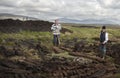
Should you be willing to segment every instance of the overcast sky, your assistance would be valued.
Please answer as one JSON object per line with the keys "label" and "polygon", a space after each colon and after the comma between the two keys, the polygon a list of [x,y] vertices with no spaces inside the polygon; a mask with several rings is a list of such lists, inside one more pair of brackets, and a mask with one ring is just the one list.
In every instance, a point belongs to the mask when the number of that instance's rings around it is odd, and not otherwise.
{"label": "overcast sky", "polygon": [[24,15],[34,17],[45,20],[49,20],[52,21],[57,18],[58,19],[64,18],[65,19],[69,19],[81,21],[85,21],[86,19],[86,23],[88,21],[93,21],[93,23],[97,21],[101,22],[99,21],[106,22],[107,20],[107,23],[111,22],[115,24],[120,24],[120,0],[0,0],[0,13],[9,13],[13,14]]}

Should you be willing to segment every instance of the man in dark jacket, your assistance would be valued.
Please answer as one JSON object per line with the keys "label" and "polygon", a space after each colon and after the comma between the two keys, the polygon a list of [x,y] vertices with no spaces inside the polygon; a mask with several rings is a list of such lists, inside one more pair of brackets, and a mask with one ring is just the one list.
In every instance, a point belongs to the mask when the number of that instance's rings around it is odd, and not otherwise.
{"label": "man in dark jacket", "polygon": [[108,41],[108,33],[106,31],[106,26],[103,26],[100,34],[100,48],[102,59],[104,59],[106,54],[106,44]]}

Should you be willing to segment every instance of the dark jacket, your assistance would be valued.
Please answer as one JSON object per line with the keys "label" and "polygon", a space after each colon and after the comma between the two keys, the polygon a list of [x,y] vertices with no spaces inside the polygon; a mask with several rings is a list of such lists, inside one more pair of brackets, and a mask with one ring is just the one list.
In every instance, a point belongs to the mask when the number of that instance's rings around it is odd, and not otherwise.
{"label": "dark jacket", "polygon": [[106,39],[106,35],[105,37],[106,33],[107,32],[102,32],[101,30],[100,37],[100,41],[101,43],[105,41]]}

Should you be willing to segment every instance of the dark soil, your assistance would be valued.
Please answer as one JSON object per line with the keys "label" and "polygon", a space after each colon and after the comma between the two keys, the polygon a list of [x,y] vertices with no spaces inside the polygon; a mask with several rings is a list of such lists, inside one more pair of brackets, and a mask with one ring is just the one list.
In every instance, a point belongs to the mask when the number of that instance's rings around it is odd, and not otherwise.
{"label": "dark soil", "polygon": [[[32,44],[34,47],[34,49],[38,50],[39,53],[37,54],[42,55],[42,61],[40,60],[27,58],[23,59],[13,60],[9,59],[9,57],[18,56],[24,56],[24,54],[20,47],[18,47],[22,44],[18,45],[18,43],[14,43],[16,44],[15,46],[17,47],[14,47],[11,49],[10,50],[8,49],[4,46],[0,46],[0,54],[8,58],[2,59],[0,61],[0,78],[49,78],[47,77],[52,78],[105,78],[110,77],[114,78],[114,76],[113,75],[119,71],[117,70],[119,67],[109,61],[105,61],[99,58],[93,57],[92,56],[90,57],[83,53],[83,55],[81,55],[81,51],[88,53],[91,51],[97,51],[97,49],[98,45],[96,44],[92,45],[87,43],[86,41],[84,42],[79,41],[77,45],[76,46],[78,45],[78,48],[81,48],[80,44],[81,46],[82,44],[82,49],[79,49],[79,50],[76,48],[77,50],[76,52],[72,52],[75,53],[72,55],[78,55],[76,56],[87,58],[92,60],[92,62],[88,63],[80,63],[77,61],[73,61],[73,59],[58,57],[54,57],[50,59],[46,59],[46,54],[48,54],[49,53],[49,49],[47,49],[47,47],[41,45],[41,43]],[[109,45],[112,43],[109,43],[108,46],[109,47],[108,50],[109,51],[108,55],[114,58],[115,58],[116,65],[117,64],[119,64],[118,55],[119,57],[119,52],[120,48],[118,47],[120,46],[119,44],[113,45]],[[74,48],[70,50],[74,50],[76,49]],[[28,45],[30,44],[26,43],[24,44],[28,44]],[[68,48],[70,47],[65,46]],[[113,49],[116,48],[118,49]],[[45,54],[42,53],[47,53]]]}
{"label": "dark soil", "polygon": [[[94,53],[99,54],[100,53],[98,39],[97,40],[97,41],[90,44],[89,43],[89,42],[84,39],[85,40],[76,41],[76,39],[72,39],[74,40],[68,40],[63,43],[65,43],[61,49],[63,49],[70,52],[74,52],[85,53],[96,52]],[[112,41],[108,41],[107,45],[106,43],[107,49],[107,56],[109,56],[113,58],[115,63],[119,65],[120,65],[119,56],[120,58],[120,43],[119,45],[118,41],[110,40]]]}
{"label": "dark soil", "polygon": [[78,62],[74,62],[66,59],[64,58],[52,58],[52,59],[44,61],[45,62],[42,62],[38,60],[27,59],[22,61],[18,61],[4,60],[0,60],[0,78],[49,78],[47,77],[52,78],[103,78],[108,74],[114,74],[116,69],[114,65],[111,64],[106,62],[102,63],[98,62],[99,61],[94,61],[90,64],[79,64]]}
{"label": "dark soil", "polygon": [[4,46],[0,46],[0,54],[4,56],[5,57],[20,56],[23,56],[25,54],[19,49],[14,48],[12,49],[6,49],[6,47]]}
{"label": "dark soil", "polygon": [[[9,33],[14,33],[22,31],[26,30],[24,31],[44,31],[42,32],[47,31],[51,32],[51,26],[53,23],[52,22],[44,21],[34,21],[30,20],[26,21],[15,20],[9,19],[5,19],[7,20],[0,20],[0,32]],[[68,32],[72,33],[72,31],[64,28],[63,27],[61,32],[63,33]]]}
{"label": "dark soil", "polygon": [[[11,48],[13,49],[8,49],[8,48],[4,46],[0,46],[0,54],[6,58],[1,59],[0,62],[0,78],[49,78],[47,77],[52,78],[105,78],[110,77],[114,78],[113,75],[119,71],[117,70],[119,67],[115,65],[115,64],[108,61],[101,60],[100,58],[95,58],[91,56],[92,57],[90,57],[83,53],[83,55],[81,55],[81,51],[85,51],[87,53],[92,50],[96,51],[97,45],[98,44],[90,45],[87,42],[87,41],[78,43],[83,46],[82,49],[80,49],[78,50],[76,47],[77,51],[72,53],[74,53],[74,55],[78,55],[76,56],[87,58],[92,60],[92,62],[88,63],[79,63],[78,61],[74,61],[73,59],[59,57],[55,57],[48,59],[46,59],[46,54],[49,54],[50,52],[50,50],[46,47],[41,45],[41,43],[37,43],[31,44],[33,43],[29,44],[29,39],[28,42],[25,42],[24,45],[29,45],[33,45],[32,47],[37,50],[39,55],[42,55],[39,57],[42,57],[42,61],[40,60],[29,58],[20,59],[16,60],[9,59],[9,57],[20,56],[25,56],[24,52],[21,50],[20,46],[22,46],[23,44],[24,43],[20,42],[19,46],[18,43],[15,43],[15,47]],[[108,44],[109,47],[111,47],[107,49],[111,52],[107,54],[115,58],[119,58],[116,56],[119,56],[119,52],[116,51],[119,51],[119,44],[115,45],[110,45],[111,43]],[[72,49],[67,46],[66,47],[72,51],[73,50],[75,50],[75,48]],[[118,59],[116,63],[119,64]],[[117,47],[117,50],[113,48]],[[78,46],[79,49],[80,47],[82,46]],[[77,44],[76,40],[75,38],[75,41]],[[30,41],[31,43],[31,40]],[[89,49],[86,49],[87,48]],[[84,50],[85,49],[87,50]],[[88,50],[90,51],[87,51]]]}

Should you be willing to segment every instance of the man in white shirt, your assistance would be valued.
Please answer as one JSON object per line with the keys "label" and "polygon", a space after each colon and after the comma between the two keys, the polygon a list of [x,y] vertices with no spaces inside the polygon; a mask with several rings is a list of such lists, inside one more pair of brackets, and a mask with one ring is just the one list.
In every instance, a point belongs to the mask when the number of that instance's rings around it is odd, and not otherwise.
{"label": "man in white shirt", "polygon": [[54,46],[59,46],[60,42],[59,37],[60,39],[60,34],[61,26],[58,22],[58,18],[56,21],[55,19],[55,23],[52,25],[51,29],[53,32],[53,42]]}
{"label": "man in white shirt", "polygon": [[103,60],[104,59],[106,54],[106,44],[108,41],[108,33],[106,31],[106,26],[103,26],[100,34],[100,49]]}

